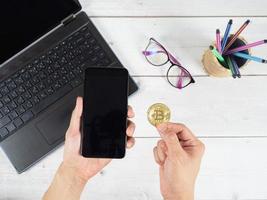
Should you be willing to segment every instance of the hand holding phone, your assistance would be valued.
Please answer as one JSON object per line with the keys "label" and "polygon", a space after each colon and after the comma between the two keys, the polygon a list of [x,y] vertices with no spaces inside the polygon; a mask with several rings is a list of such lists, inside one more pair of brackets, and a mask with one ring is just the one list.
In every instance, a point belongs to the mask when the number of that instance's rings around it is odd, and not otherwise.
{"label": "hand holding phone", "polygon": [[128,82],[129,78],[128,71],[123,68],[101,68],[89,68],[85,71],[84,94],[83,108],[82,136],[81,153],[84,157],[97,158],[122,158],[125,156],[127,119],[128,95]]}

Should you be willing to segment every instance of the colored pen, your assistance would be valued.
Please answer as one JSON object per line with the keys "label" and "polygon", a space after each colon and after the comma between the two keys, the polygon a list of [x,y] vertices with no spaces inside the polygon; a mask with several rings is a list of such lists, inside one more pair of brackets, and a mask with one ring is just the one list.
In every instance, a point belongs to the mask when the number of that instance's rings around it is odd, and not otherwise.
{"label": "colored pen", "polygon": [[223,51],[223,53],[226,52],[227,52],[227,51],[232,45],[236,40],[240,34],[247,26],[250,22],[250,20],[247,20],[239,29],[234,35],[227,45],[226,46]]}
{"label": "colored pen", "polygon": [[262,40],[257,42],[256,42],[242,46],[232,49],[228,51],[223,55],[225,55],[234,54],[232,53],[243,51],[249,49],[249,48],[261,45],[267,43],[267,40]]}
{"label": "colored pen", "polygon": [[222,54],[221,45],[221,40],[220,31],[218,28],[216,31],[216,45],[219,53]]}
{"label": "colored pen", "polygon": [[239,78],[241,78],[241,74],[240,73],[239,68],[235,60],[232,56],[229,56],[230,59],[232,63],[233,67],[235,71],[236,76]]}
{"label": "colored pen", "polygon": [[210,47],[209,47],[215,57],[221,62],[225,64],[226,64],[224,59],[216,49],[217,48],[213,48],[215,47],[211,45]]}
{"label": "colored pen", "polygon": [[249,55],[244,53],[237,52],[232,55],[243,58],[249,60],[251,60],[262,63],[267,63],[267,60],[257,57]]}
{"label": "colored pen", "polygon": [[230,19],[227,25],[223,38],[221,46],[222,46],[222,50],[220,51],[224,52],[224,49],[227,42],[230,31],[233,21],[234,20]]}
{"label": "colored pen", "polygon": [[233,78],[236,78],[236,74],[232,63],[229,56],[226,57],[227,64],[231,72]]}

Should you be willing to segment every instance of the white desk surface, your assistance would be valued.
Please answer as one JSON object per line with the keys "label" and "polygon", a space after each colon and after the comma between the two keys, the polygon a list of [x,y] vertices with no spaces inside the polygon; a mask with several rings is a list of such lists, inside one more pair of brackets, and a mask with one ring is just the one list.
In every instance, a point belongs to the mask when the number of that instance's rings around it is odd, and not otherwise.
{"label": "white desk surface", "polygon": [[[230,17],[234,19],[234,29],[238,28],[246,19],[250,18],[252,22],[242,35],[250,42],[267,38],[266,28],[267,24],[267,2],[262,0],[246,1],[237,0],[233,1],[223,0],[219,1],[207,0],[203,1],[189,0],[185,1],[171,0],[162,1],[158,0],[82,0],[82,4],[85,10],[122,62],[130,71],[140,86],[140,90],[128,100],[134,108],[136,113],[135,123],[137,124],[136,135],[137,139],[135,148],[128,152],[124,160],[114,161],[88,184],[81,199],[104,200],[147,200],[162,199],[159,190],[158,168],[153,159],[152,149],[158,139],[157,133],[148,123],[146,119],[146,111],[149,105],[155,102],[164,102],[172,109],[172,121],[186,123],[206,145],[206,151],[196,186],[196,199],[207,200],[260,200],[267,199],[267,65],[251,62],[242,71],[243,77],[238,80],[227,78],[220,79],[209,77],[205,74],[201,62],[202,53],[215,38],[215,29],[220,28],[223,32],[227,22]],[[18,176],[2,151],[0,151],[0,200],[35,200],[40,199],[50,183],[54,174],[62,159],[63,146],[24,173]],[[151,36],[155,37],[180,59],[187,68],[195,77],[196,83],[181,91],[172,88],[168,84],[164,76],[168,67],[154,68],[146,62],[141,53]],[[267,47],[263,46],[253,49],[253,54],[266,57]]]}

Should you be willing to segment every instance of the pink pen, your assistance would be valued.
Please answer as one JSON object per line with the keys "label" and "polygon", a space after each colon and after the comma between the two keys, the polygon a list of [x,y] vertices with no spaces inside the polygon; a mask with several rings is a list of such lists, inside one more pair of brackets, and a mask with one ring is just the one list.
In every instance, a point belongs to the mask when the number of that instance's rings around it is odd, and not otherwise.
{"label": "pink pen", "polygon": [[258,46],[263,44],[267,43],[267,40],[263,40],[259,41],[249,44],[235,48],[227,51],[224,55],[228,55],[238,52],[246,50],[252,47]]}
{"label": "pink pen", "polygon": [[222,54],[221,40],[220,31],[218,28],[216,31],[216,43],[217,49],[220,54]]}

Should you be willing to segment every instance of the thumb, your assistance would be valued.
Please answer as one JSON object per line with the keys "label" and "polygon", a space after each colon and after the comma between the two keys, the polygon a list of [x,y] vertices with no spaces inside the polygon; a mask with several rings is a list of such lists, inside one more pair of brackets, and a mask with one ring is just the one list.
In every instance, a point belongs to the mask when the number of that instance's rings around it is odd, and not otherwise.
{"label": "thumb", "polygon": [[180,143],[178,138],[177,133],[176,131],[172,129],[171,124],[172,123],[163,123],[157,126],[157,130],[158,130],[162,138],[165,142],[167,147],[167,151],[170,156],[176,156],[182,152],[183,152],[183,150]]}
{"label": "thumb", "polygon": [[82,112],[83,108],[82,109],[83,103],[83,101],[81,97],[78,97],[76,100],[76,104],[75,109],[74,109],[71,117],[70,124],[69,128],[68,133],[69,136],[73,136],[79,133],[80,133],[80,124]]}

